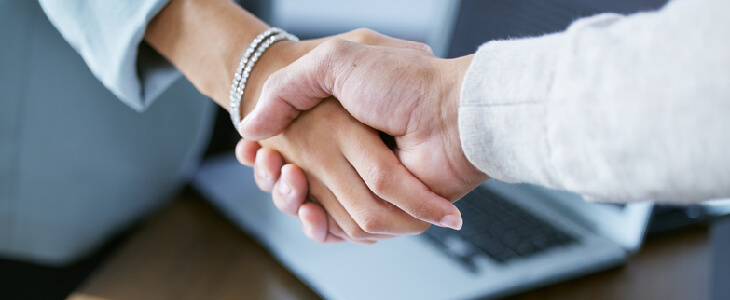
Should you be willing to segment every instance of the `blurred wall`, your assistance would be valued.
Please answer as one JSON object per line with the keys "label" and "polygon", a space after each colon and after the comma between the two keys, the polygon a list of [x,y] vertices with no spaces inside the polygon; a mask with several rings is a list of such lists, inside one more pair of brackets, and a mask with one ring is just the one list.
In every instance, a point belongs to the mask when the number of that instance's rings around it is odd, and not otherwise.
{"label": "blurred wall", "polygon": [[445,55],[448,49],[449,39],[458,10],[460,1],[456,0],[358,0],[350,1],[328,0],[272,0],[270,20],[271,24],[284,28],[302,38],[315,38],[339,33],[362,27],[367,27],[388,35],[404,39],[421,41],[430,45],[436,54]]}

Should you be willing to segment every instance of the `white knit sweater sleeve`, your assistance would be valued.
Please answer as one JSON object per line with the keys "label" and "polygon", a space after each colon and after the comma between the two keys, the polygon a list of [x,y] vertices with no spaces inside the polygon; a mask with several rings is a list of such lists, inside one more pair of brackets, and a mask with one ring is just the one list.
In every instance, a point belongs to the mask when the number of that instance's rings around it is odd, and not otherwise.
{"label": "white knit sweater sleeve", "polygon": [[487,174],[502,181],[534,183],[552,188],[578,192],[593,200],[611,202],[626,202],[646,199],[670,203],[685,203],[730,196],[730,16],[730,0],[674,0],[659,11],[629,15],[603,14],[575,21],[565,32],[533,38],[489,42],[481,46],[476,54],[463,83],[459,116],[459,127],[462,146],[469,160]]}

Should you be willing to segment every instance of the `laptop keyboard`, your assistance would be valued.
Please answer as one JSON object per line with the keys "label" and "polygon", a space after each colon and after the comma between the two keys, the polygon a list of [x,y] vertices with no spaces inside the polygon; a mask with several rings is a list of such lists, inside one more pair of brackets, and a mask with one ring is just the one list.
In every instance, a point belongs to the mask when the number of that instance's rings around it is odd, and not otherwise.
{"label": "laptop keyboard", "polygon": [[515,204],[508,201],[499,194],[481,186],[456,203],[461,210],[464,223],[460,232],[435,226],[431,227],[423,236],[440,248],[448,255],[460,261],[470,270],[476,271],[475,259],[481,255],[485,255],[497,262],[503,263],[513,259],[529,257],[555,247],[566,246],[577,242],[576,238]]}

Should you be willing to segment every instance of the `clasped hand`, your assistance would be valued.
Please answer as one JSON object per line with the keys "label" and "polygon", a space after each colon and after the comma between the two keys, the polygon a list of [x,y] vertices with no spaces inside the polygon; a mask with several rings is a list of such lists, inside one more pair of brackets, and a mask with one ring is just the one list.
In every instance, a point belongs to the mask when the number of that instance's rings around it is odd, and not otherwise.
{"label": "clasped hand", "polygon": [[[271,74],[256,98],[244,101],[255,101],[255,109],[246,115],[239,131],[243,137],[235,150],[239,161],[254,168],[256,183],[263,190],[271,192],[275,204],[281,211],[301,219],[304,232],[310,239],[326,243],[348,241],[367,244],[405,234],[424,232],[431,224],[460,230],[462,222],[460,212],[451,202],[458,200],[489,177],[471,164],[462,151],[458,128],[458,117],[460,85],[473,56],[447,60],[434,57],[426,45],[392,39],[370,31],[361,31],[356,33],[367,38],[354,42],[339,38],[328,39],[289,65]],[[388,147],[381,138],[381,132],[394,139],[394,146]]]}

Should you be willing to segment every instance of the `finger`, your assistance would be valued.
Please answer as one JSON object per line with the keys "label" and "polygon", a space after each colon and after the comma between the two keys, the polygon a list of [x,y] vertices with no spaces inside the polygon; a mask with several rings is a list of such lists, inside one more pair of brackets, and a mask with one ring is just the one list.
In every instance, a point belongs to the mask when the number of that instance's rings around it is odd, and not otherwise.
{"label": "finger", "polygon": [[273,202],[277,208],[288,215],[296,217],[299,210],[306,200],[308,193],[307,179],[303,172],[296,165],[288,164],[281,167],[281,176],[274,186],[272,194]]}
{"label": "finger", "polygon": [[[333,219],[329,218],[325,212],[323,207],[316,203],[310,202],[297,205],[297,211],[294,216],[298,216],[301,222],[303,231],[307,237],[317,242],[327,244],[333,244],[348,241],[358,243],[362,242],[350,238],[339,226]],[[292,177],[303,177],[304,188],[306,188],[306,179],[302,171],[293,165],[286,165],[282,170],[282,176],[280,180],[288,180],[288,176],[293,175]],[[306,200],[306,189],[304,189],[302,195]],[[293,183],[292,186],[297,186],[297,183]],[[275,204],[277,201],[274,193]],[[331,229],[332,233],[327,231]],[[300,189],[301,187],[295,189]]]}
{"label": "finger", "polygon": [[411,41],[403,41],[401,42],[405,43],[403,47],[412,49],[424,52],[433,56],[434,54],[433,49],[427,44],[419,42]]}
{"label": "finger", "polygon": [[365,233],[386,235],[390,236],[394,235],[417,234],[426,230],[429,224],[414,218],[399,208],[377,197],[368,187],[362,178],[359,177],[356,171],[350,164],[343,165],[353,176],[338,176],[332,179],[332,189],[340,202],[357,224]]}
{"label": "finger", "polygon": [[424,43],[414,41],[410,41],[402,40],[385,36],[384,36],[382,42],[378,44],[381,46],[400,48],[403,48],[415,50],[427,53],[428,54],[433,55],[433,51],[431,47]]}
{"label": "finger", "polygon": [[332,222],[332,228],[335,232],[342,233],[341,229],[337,225],[332,219],[329,219],[321,206],[317,204],[309,202],[302,205],[300,208],[298,215],[302,223],[303,230],[306,236],[315,241],[326,244],[333,244],[340,243],[346,240],[328,231],[328,223]]}
{"label": "finger", "polygon": [[[373,194],[355,169],[343,157],[341,162],[333,158],[331,163],[323,166],[323,176],[319,176],[334,195],[339,203],[346,211],[355,223],[348,222],[340,224],[348,235],[355,239],[376,239],[406,234],[422,233],[427,228],[428,224],[414,218],[393,205],[384,201]],[[364,129],[362,133],[376,135],[374,130]],[[335,216],[342,216],[335,211],[331,211],[328,206],[327,211]]]}
{"label": "finger", "polygon": [[340,243],[346,241],[330,233],[327,233],[327,235],[324,242],[322,243],[327,244],[335,244]]}
{"label": "finger", "polygon": [[254,169],[254,178],[257,185],[262,191],[271,192],[275,183],[279,178],[281,173],[280,172],[283,163],[281,155],[277,152],[273,150],[265,148],[261,148],[256,153]]}
{"label": "finger", "polygon": [[235,154],[238,161],[242,164],[250,167],[254,167],[253,166],[255,162],[256,153],[261,147],[257,142],[244,139],[241,139],[237,144],[235,150]]}
{"label": "finger", "polygon": [[[383,240],[391,238],[389,236],[384,236],[374,237],[372,236],[355,239],[346,233],[330,215],[329,217],[323,209],[323,214],[327,230],[327,234],[324,242],[325,244],[336,243],[341,241],[345,241],[358,244],[367,245],[373,244],[379,240]],[[321,208],[318,204],[310,203],[304,204],[308,206],[312,204]]]}
{"label": "finger", "polygon": [[[328,234],[337,238],[341,240],[357,244],[365,245],[369,245],[373,244],[377,242],[377,240],[368,238],[355,239],[350,236],[343,230],[339,226],[331,217],[328,220],[328,226],[329,230]],[[379,237],[384,239],[384,237]]]}
{"label": "finger", "polygon": [[324,243],[328,235],[327,217],[322,207],[314,203],[306,203],[299,208],[298,215],[301,222],[303,231],[308,238],[320,243]]}
{"label": "finger", "polygon": [[383,34],[379,34],[379,39],[378,43],[366,44],[381,46],[400,48],[411,49],[423,52],[432,55],[434,54],[432,49],[429,45],[420,42],[403,40],[391,37]]}
{"label": "finger", "polygon": [[[390,238],[391,237],[383,234],[371,234],[364,231],[352,217],[348,211],[343,206],[340,199],[327,187],[335,185],[326,184],[317,177],[308,175],[310,187],[310,193],[315,197],[317,202],[322,206],[333,221],[328,224],[329,231],[338,237],[353,242],[360,243],[364,242],[367,243],[374,240]],[[331,176],[328,178],[339,177],[341,176]],[[342,160],[341,164],[345,163],[344,158]],[[351,183],[347,183],[345,186],[351,185]]]}
{"label": "finger", "polygon": [[450,201],[434,193],[422,182],[410,173],[405,166],[401,164],[393,152],[385,145],[376,133],[365,137],[347,140],[347,144],[340,145],[343,153],[372,192],[376,195],[401,209],[413,217],[438,226],[459,230],[462,224],[461,213]]}
{"label": "finger", "polygon": [[431,47],[424,43],[413,41],[408,41],[396,38],[365,28],[359,28],[346,33],[337,35],[336,37],[345,40],[369,45],[391,47],[411,49],[431,54],[433,54]]}

